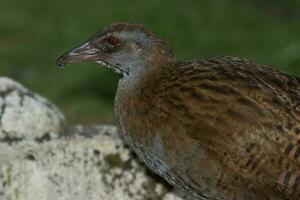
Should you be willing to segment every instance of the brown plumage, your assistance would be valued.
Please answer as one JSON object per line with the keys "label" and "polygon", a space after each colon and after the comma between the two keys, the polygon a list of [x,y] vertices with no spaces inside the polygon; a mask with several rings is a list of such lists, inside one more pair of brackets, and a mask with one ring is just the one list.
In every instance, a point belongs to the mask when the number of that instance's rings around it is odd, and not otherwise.
{"label": "brown plumage", "polygon": [[294,200],[300,198],[300,79],[259,64],[240,58],[230,57],[214,58],[183,62],[176,60],[171,51],[168,44],[157,36],[139,25],[121,23],[115,24],[94,35],[90,41],[62,56],[57,62],[61,64],[83,60],[92,60],[106,65],[123,76],[120,80],[115,102],[115,111],[118,123],[125,140],[150,169],[157,173],[174,186],[182,189],[197,199],[228,200]]}

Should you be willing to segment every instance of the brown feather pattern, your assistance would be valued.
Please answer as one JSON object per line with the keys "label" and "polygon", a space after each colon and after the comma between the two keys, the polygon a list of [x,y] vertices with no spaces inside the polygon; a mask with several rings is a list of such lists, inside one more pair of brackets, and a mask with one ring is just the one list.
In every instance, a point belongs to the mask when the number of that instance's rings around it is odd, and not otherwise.
{"label": "brown feather pattern", "polygon": [[[167,67],[158,66],[141,81],[139,87],[134,87],[138,92],[127,91],[127,95],[120,94],[122,98],[117,97],[115,109],[116,113],[120,113],[121,127],[130,128],[122,133],[130,133],[130,137],[140,147],[135,147],[144,154],[152,150],[155,135],[159,132],[163,146],[163,153],[158,160],[164,163],[168,163],[167,170],[159,173],[172,183],[181,186],[199,199],[270,199],[275,200],[300,198],[300,165],[299,161],[300,147],[299,78],[285,74],[265,66],[257,64],[247,60],[233,57],[216,58],[185,62],[177,62]],[[141,158],[149,165],[153,161],[146,157]],[[151,166],[156,171],[160,171],[159,167]],[[128,112],[121,112],[126,105]]]}

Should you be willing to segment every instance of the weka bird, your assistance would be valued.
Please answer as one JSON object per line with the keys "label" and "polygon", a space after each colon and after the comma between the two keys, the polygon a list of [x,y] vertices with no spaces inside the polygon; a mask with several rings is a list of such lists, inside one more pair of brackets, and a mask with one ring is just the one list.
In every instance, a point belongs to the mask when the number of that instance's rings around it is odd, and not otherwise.
{"label": "weka bird", "polygon": [[115,100],[115,112],[119,128],[129,146],[147,166],[174,186],[183,190],[197,199],[224,200],[290,200],[300,199],[300,79],[259,64],[244,59],[233,57],[212,58],[192,61],[178,61],[174,56],[167,42],[140,25],[123,23],[117,23],[103,29],[82,45],[68,52],[57,60],[57,64],[61,65],[81,61],[94,61],[111,69],[121,75]]}

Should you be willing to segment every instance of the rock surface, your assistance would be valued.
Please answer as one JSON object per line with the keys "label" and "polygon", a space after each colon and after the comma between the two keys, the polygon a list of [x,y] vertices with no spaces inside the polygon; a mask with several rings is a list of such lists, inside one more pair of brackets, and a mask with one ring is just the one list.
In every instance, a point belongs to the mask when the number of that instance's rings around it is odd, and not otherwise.
{"label": "rock surface", "polygon": [[30,92],[19,84],[8,78],[0,78],[0,200],[108,200],[142,200],[147,199],[177,200],[181,199],[172,193],[162,184],[150,175],[144,167],[136,161],[135,157],[127,148],[119,137],[115,126],[78,126],[66,128],[66,124],[63,116],[58,109],[44,98]]}
{"label": "rock surface", "polygon": [[11,79],[4,77],[0,77],[0,140],[8,142],[19,141],[25,139],[29,139],[42,140],[51,136],[57,135],[63,131],[65,126],[65,121],[63,116],[59,110],[54,105],[44,98],[27,90],[26,88]]}

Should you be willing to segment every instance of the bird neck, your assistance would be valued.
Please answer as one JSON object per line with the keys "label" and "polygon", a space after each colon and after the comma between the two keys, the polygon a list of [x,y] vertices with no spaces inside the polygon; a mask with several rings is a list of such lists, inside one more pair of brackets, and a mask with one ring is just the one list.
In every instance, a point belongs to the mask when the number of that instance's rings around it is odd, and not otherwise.
{"label": "bird neck", "polygon": [[132,93],[138,93],[141,89],[148,88],[148,87],[156,85],[156,84],[167,72],[170,68],[172,66],[176,63],[176,58],[172,55],[164,55],[160,54],[162,55],[154,55],[150,56],[146,59],[147,61],[142,64],[144,66],[139,66],[131,67],[135,69],[135,70],[130,72],[127,76],[125,76],[119,80],[118,90],[123,91],[127,93],[132,90]]}
{"label": "bird neck", "polygon": [[139,131],[141,127],[135,126],[134,129],[129,130],[128,124],[135,123],[140,120],[144,120],[150,116],[151,109],[156,102],[157,97],[161,92],[162,84],[168,75],[170,70],[175,62],[175,59],[164,59],[158,62],[154,60],[149,59],[148,66],[145,67],[146,70],[141,70],[131,74],[119,80],[118,89],[116,94],[114,108],[117,120],[121,128],[124,135],[125,140],[130,141],[135,144],[138,148],[142,149],[147,140],[145,137],[138,136],[141,131]]}

